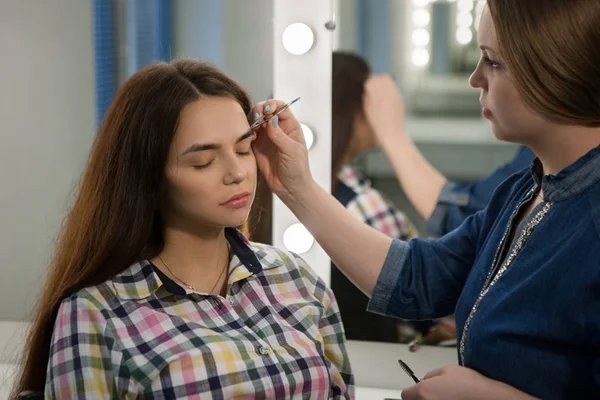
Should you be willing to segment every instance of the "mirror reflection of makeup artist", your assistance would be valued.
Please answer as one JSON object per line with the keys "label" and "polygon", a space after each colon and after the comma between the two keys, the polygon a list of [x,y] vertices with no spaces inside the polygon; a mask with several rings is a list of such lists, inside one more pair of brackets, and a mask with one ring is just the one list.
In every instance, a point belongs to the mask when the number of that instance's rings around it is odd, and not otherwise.
{"label": "mirror reflection of makeup artist", "polygon": [[[458,364],[430,372],[422,381],[402,391],[403,399],[527,399],[600,398],[600,194],[600,23],[600,2],[593,0],[488,0],[477,35],[482,55],[469,83],[480,91],[483,116],[489,120],[496,138],[528,146],[537,155],[531,166],[511,176],[498,187],[486,209],[469,217],[459,228],[437,240],[414,239],[409,242],[393,239],[357,220],[312,178],[300,125],[289,109],[274,123],[260,127],[254,146],[257,162],[270,187],[312,233],[340,269],[370,297],[370,310],[407,319],[437,318],[455,312],[458,334]],[[268,104],[273,110],[279,102],[272,100],[254,106],[261,115]]]}

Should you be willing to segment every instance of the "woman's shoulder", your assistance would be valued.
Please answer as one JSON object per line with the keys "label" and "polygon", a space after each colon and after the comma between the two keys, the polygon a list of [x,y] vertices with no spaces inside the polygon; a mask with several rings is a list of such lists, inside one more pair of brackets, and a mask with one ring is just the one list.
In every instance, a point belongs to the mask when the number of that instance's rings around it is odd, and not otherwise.
{"label": "woman's shoulder", "polygon": [[148,292],[152,282],[147,282],[149,278],[150,272],[146,267],[150,266],[148,262],[136,262],[118,274],[103,281],[97,284],[86,286],[70,293],[63,297],[61,302],[61,306],[76,307],[80,309],[84,308],[93,311],[97,311],[107,316],[112,315],[114,311],[123,305],[124,300],[139,294],[138,292]]}
{"label": "woman's shoulder", "polygon": [[272,245],[250,241],[249,244],[261,263],[263,270],[267,270],[276,268],[297,269],[308,267],[305,261],[302,257],[295,253]]}
{"label": "woman's shoulder", "polygon": [[110,284],[110,280],[97,285],[86,287],[70,293],[62,298],[61,305],[62,308],[67,307],[101,312],[110,308],[110,300],[114,295],[114,291]]}
{"label": "woman's shoulder", "polygon": [[301,256],[293,252],[271,245],[254,242],[249,242],[255,252],[261,264],[264,273],[269,274],[283,274],[288,275],[290,279],[301,280],[303,284],[326,289],[327,285]]}

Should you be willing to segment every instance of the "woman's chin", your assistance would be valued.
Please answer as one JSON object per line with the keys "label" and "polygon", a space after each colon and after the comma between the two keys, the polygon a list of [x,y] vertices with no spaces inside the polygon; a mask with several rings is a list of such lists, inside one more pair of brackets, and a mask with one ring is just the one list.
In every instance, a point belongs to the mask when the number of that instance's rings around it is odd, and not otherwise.
{"label": "woman's chin", "polygon": [[222,222],[222,226],[226,228],[228,227],[232,228],[236,228],[242,226],[248,221],[249,217],[249,213],[245,213],[245,215],[235,216],[231,215],[233,216],[226,218],[224,218]]}

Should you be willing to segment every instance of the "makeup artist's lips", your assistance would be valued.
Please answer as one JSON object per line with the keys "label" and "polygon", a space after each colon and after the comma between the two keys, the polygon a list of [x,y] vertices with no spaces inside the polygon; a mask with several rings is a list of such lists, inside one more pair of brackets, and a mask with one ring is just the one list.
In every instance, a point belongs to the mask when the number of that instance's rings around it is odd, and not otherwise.
{"label": "makeup artist's lips", "polygon": [[221,204],[224,206],[230,208],[235,208],[235,209],[244,207],[249,203],[250,197],[250,193],[248,192],[243,192],[230,198],[227,202]]}
{"label": "makeup artist's lips", "polygon": [[482,104],[482,115],[483,117],[488,119],[492,117],[493,115],[493,113]]}

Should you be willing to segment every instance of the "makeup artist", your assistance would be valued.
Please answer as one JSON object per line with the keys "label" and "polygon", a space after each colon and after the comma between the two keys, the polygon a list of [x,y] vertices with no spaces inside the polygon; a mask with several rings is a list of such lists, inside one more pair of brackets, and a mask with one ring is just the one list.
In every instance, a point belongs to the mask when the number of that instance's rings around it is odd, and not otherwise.
{"label": "makeup artist", "polygon": [[[459,364],[430,372],[421,382],[403,391],[403,399],[527,399],[600,398],[600,147],[600,14],[599,0],[488,0],[477,35],[482,55],[469,83],[480,90],[483,116],[490,120],[496,138],[528,146],[537,156],[530,168],[514,174],[499,186],[486,209],[468,218],[460,227],[438,240],[393,240],[351,216],[341,205],[312,179],[300,125],[289,110],[256,131],[258,135],[254,148],[257,162],[271,188],[312,233],[340,269],[370,297],[370,311],[410,319],[436,318],[456,313]],[[273,100],[254,107],[260,115],[268,104],[274,110],[279,103]]]}

